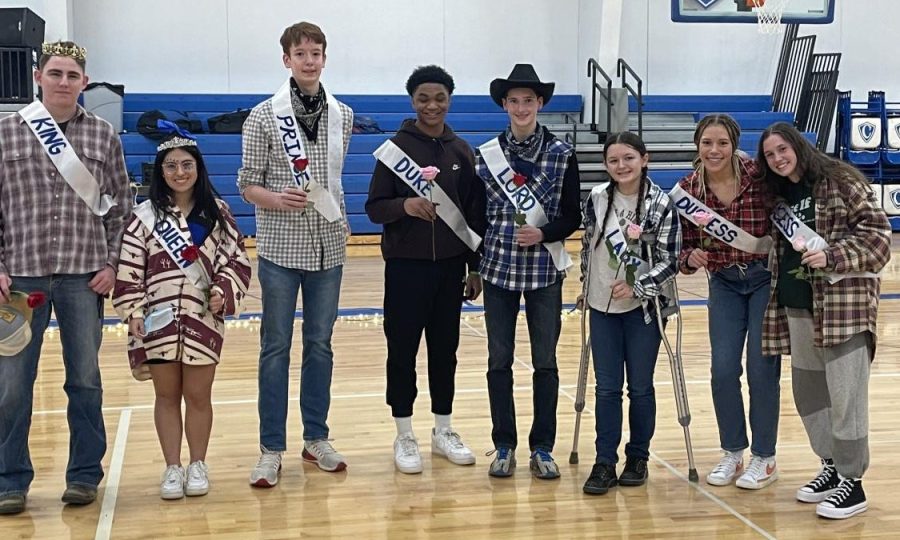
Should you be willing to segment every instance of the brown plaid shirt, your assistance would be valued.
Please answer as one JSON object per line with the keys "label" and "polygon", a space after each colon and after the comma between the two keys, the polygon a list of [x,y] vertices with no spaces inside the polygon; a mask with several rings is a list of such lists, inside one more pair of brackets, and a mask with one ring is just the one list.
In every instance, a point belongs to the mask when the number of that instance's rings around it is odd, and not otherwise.
{"label": "brown plaid shirt", "polygon": [[[838,273],[857,271],[879,272],[891,257],[891,226],[870,188],[864,188],[856,181],[844,178],[821,180],[813,189],[816,208],[815,229],[830,246],[826,251],[826,271]],[[813,278],[815,347],[830,347],[844,342],[860,332],[870,331],[875,339],[881,278],[847,278],[830,285],[824,278]],[[774,235],[775,242],[770,257],[770,268],[772,272],[771,293],[763,324],[763,354],[790,354],[789,333],[785,309],[778,305],[776,288],[779,264],[786,244],[785,239],[776,231]]]}
{"label": "brown plaid shirt", "polygon": [[15,276],[39,277],[55,274],[79,274],[97,271],[108,265],[117,268],[125,220],[131,214],[132,200],[120,139],[110,124],[78,107],[76,114],[68,123],[65,135],[77,155],[98,182],[102,194],[108,194],[117,202],[105,216],[96,216],[61,176],[21,116],[14,114],[0,119],[0,272]]}

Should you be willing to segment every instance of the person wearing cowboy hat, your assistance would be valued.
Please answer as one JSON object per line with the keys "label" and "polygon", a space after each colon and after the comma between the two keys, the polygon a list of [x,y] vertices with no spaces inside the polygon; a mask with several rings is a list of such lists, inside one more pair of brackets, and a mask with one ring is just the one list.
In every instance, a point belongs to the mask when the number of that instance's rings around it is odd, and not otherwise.
{"label": "person wearing cowboy hat", "polygon": [[496,138],[476,150],[476,172],[486,185],[487,207],[487,228],[484,240],[484,252],[479,271],[483,279],[484,301],[489,353],[487,378],[493,428],[494,458],[488,473],[495,477],[510,477],[514,472],[517,441],[512,366],[514,358],[516,323],[521,297],[525,299],[533,368],[534,418],[529,436],[530,468],[535,478],[550,479],[559,478],[559,470],[551,455],[556,437],[556,415],[559,380],[555,351],[561,327],[562,282],[571,263],[563,244],[564,240],[578,228],[581,218],[579,173],[574,147],[558,138],[536,120],[538,112],[553,97],[554,83],[541,82],[531,64],[517,64],[506,79],[496,78],[490,85],[491,98],[509,114],[509,126]]}

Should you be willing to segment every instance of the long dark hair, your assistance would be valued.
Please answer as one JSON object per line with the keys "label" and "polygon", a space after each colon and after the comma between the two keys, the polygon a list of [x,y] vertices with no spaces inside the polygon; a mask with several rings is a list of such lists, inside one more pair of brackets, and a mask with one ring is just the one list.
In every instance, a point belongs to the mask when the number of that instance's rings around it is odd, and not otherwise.
{"label": "long dark hair", "polygon": [[[604,163],[606,160],[606,151],[612,144],[623,144],[637,151],[641,157],[648,155],[646,145],[640,137],[632,132],[624,131],[625,132],[610,133],[607,138],[604,144]],[[644,165],[641,170],[641,176],[639,182],[638,194],[635,211],[636,216],[635,223],[640,226],[641,220],[641,210],[643,206],[643,200],[646,194],[648,179],[648,166]],[[610,182],[607,188],[607,196],[608,204],[602,221],[597,225],[602,232],[611,210],[616,183],[610,174]]]}
{"label": "long dark hair", "polygon": [[814,186],[829,178],[838,178],[843,182],[851,182],[857,184],[864,189],[869,189],[869,182],[859,170],[845,162],[831,157],[819,151],[791,124],[786,122],[777,122],[764,130],[760,138],[758,148],[758,158],[760,170],[766,180],[770,193],[777,196],[781,196],[781,189],[787,180],[770,168],[764,153],[764,142],[773,135],[779,135],[794,151],[797,161],[796,167],[802,181]]}
{"label": "long dark hair", "polygon": [[162,168],[163,161],[170,152],[176,148],[183,150],[196,160],[197,174],[197,179],[193,189],[194,206],[202,211],[206,216],[223,229],[227,228],[227,223],[215,200],[220,197],[210,181],[207,168],[198,147],[186,145],[166,149],[157,153],[150,184],[148,197],[151,201],[158,221],[166,214],[170,214],[168,208],[172,203],[172,191],[164,179]]}

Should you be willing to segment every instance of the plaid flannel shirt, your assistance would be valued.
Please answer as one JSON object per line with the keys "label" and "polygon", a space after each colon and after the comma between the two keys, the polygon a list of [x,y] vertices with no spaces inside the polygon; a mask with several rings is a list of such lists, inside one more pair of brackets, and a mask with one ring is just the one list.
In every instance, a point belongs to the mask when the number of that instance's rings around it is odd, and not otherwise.
{"label": "plaid flannel shirt", "polygon": [[63,178],[21,116],[14,114],[0,119],[0,272],[13,276],[41,277],[56,274],[80,274],[98,271],[107,265],[117,268],[126,218],[131,214],[132,198],[120,140],[110,124],[79,107],[75,115],[67,124],[65,136],[78,157],[96,179],[101,193],[110,195],[116,203],[105,216],[96,216]]}
{"label": "plaid flannel shirt", "polygon": [[[839,273],[858,271],[879,272],[891,258],[891,227],[886,215],[877,202],[871,188],[849,178],[827,178],[818,182],[813,189],[816,208],[815,229],[827,242],[825,271]],[[876,340],[876,324],[881,278],[847,278],[830,285],[824,278],[814,278],[812,285],[814,305],[813,314],[816,347],[831,347],[846,341],[860,332],[868,330]],[[776,289],[779,263],[787,242],[777,231],[769,262],[772,273],[771,294],[763,322],[763,354],[790,354],[790,338],[785,309],[778,305]]]}
{"label": "plaid flannel shirt", "polygon": [[[330,223],[319,213],[314,210],[304,212],[256,208],[257,236],[258,255],[283,267],[312,271],[320,271],[344,264],[346,256],[346,232],[348,228],[343,192],[338,202],[344,217]],[[280,192],[289,187],[295,186],[289,162],[286,158],[275,122],[271,98],[254,107],[244,124],[242,133],[243,155],[237,182],[241,193],[251,185],[258,185],[274,192]],[[327,174],[328,122],[329,109],[326,105],[318,124],[317,142],[310,142],[303,131],[299,130],[313,177],[323,188],[328,189],[329,179]],[[343,136],[343,154],[346,159],[353,124],[353,110],[339,101],[342,118]]]}
{"label": "plaid flannel shirt", "polygon": [[[494,285],[512,291],[527,291],[549,286],[565,276],[565,272],[556,269],[549,252],[542,244],[526,247],[519,247],[515,241],[517,226],[514,220],[516,208],[499,186],[489,170],[480,150],[475,149],[476,174],[485,182],[487,202],[487,228],[483,243],[484,252],[479,271],[482,277]],[[568,160],[574,152],[573,146],[560,140],[546,130],[544,148],[535,164],[534,174],[528,178],[526,185],[536,197],[543,209],[550,223],[561,215],[561,197]],[[505,136],[500,135],[500,145],[508,162],[515,168],[515,159],[507,149]]]}
{"label": "plaid flannel shirt", "polygon": [[[644,198],[640,225],[644,233],[652,233],[656,239],[654,247],[654,263],[649,271],[636,277],[634,287],[634,295],[641,300],[644,311],[645,322],[649,324],[653,320],[649,301],[662,294],[667,283],[675,278],[678,271],[678,255],[681,251],[681,225],[679,221],[678,214],[670,197],[648,178],[648,188]],[[604,216],[608,203],[608,182],[594,187],[584,203],[583,215],[584,231],[581,254],[581,281],[585,281],[590,254],[593,249],[606,249],[598,243],[603,237],[603,232],[597,233],[597,213]],[[641,242],[641,256],[645,261],[649,261],[649,255],[646,244]]]}
{"label": "plaid flannel shirt", "polygon": [[[759,173],[756,161],[748,158],[740,158],[740,184],[737,196],[727,208],[706,186],[706,197],[702,197],[699,175],[696,171],[679,181],[679,185],[691,195],[705,204],[712,210],[751,235],[757,237],[765,236],[770,230],[767,188],[763,180],[758,178]],[[713,273],[723,268],[736,264],[745,264],[766,258],[767,254],[757,254],[745,252],[712,238],[707,234],[712,241],[706,249],[708,253],[708,272]],[[686,274],[692,274],[699,269],[688,267],[687,261],[692,251],[701,247],[702,236],[700,228],[681,216],[682,234],[682,249],[678,258],[680,270]]]}

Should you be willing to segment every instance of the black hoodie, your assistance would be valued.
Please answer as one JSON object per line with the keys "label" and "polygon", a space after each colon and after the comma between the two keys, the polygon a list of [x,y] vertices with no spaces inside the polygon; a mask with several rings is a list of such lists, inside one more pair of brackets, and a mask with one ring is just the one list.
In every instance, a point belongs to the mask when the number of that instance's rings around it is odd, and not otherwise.
{"label": "black hoodie", "polygon": [[[439,218],[434,222],[434,248],[432,248],[432,223],[406,214],[403,204],[407,198],[418,197],[417,193],[379,160],[372,176],[365,208],[370,221],[384,226],[381,244],[383,258],[404,258],[432,260],[433,256],[438,260],[465,255],[469,271],[477,271],[481,254],[474,252]],[[482,238],[486,228],[485,206],[486,200],[484,183],[475,175],[473,149],[446,125],[443,134],[438,138],[428,136],[416,127],[414,119],[407,119],[391,140],[421,167],[436,166],[440,171],[435,180],[460,210],[470,228]]]}

